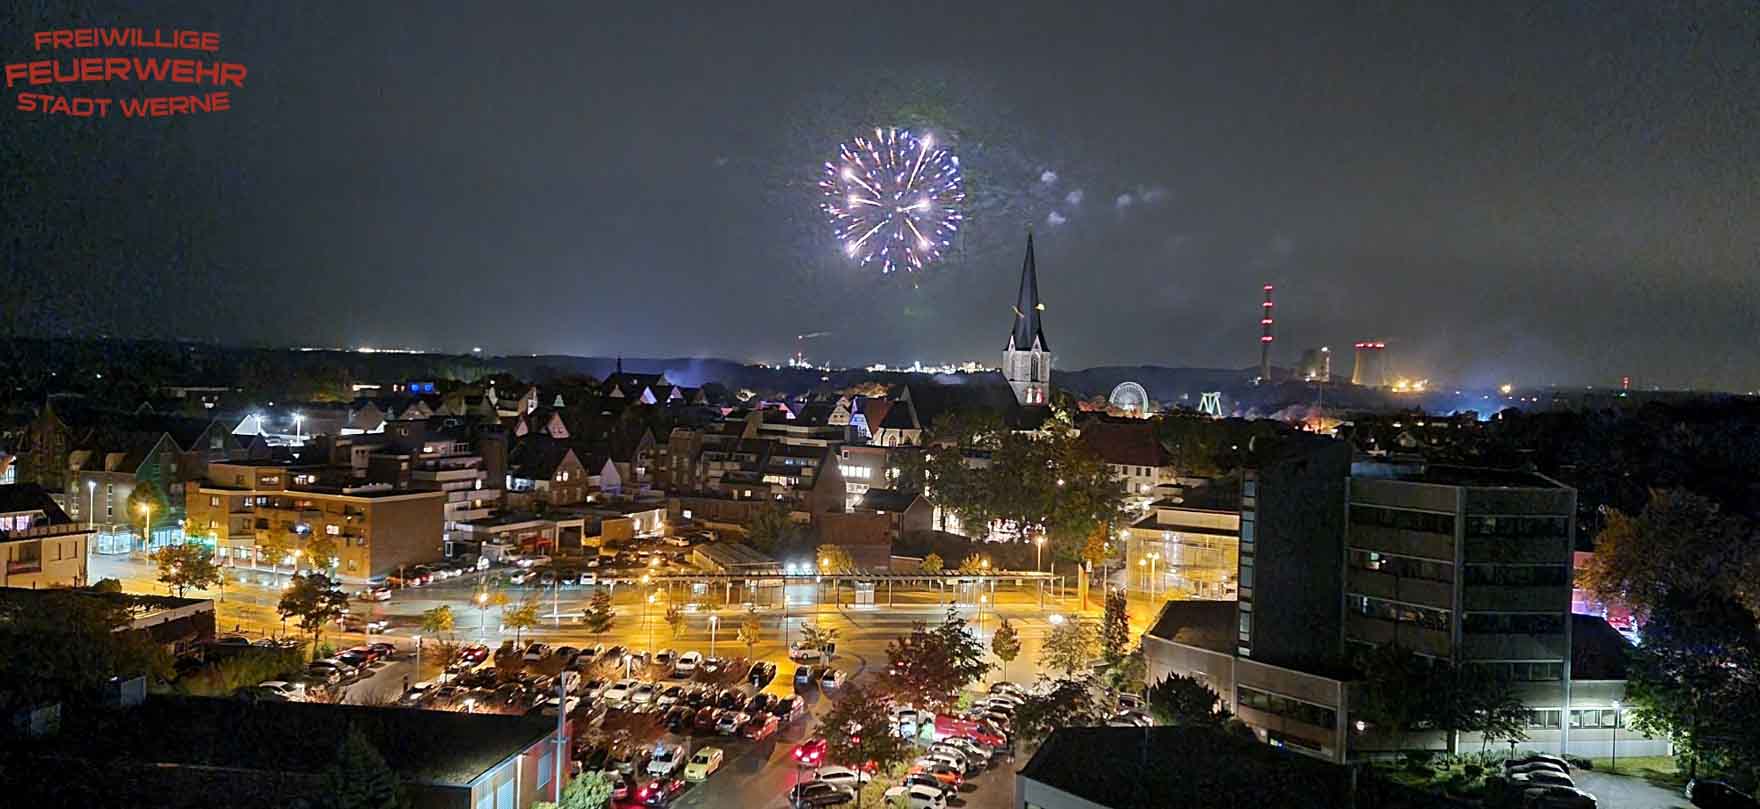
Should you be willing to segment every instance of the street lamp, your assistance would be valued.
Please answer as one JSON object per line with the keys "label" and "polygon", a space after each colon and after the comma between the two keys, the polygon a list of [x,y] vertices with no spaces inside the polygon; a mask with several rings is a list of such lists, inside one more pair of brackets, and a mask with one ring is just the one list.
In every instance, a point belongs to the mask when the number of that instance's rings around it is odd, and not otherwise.
{"label": "street lamp", "polygon": [[718,627],[719,619],[718,615],[713,614],[709,616],[709,625],[711,632],[711,641],[710,658],[716,657],[716,632]]}
{"label": "street lamp", "polygon": [[479,608],[480,621],[479,622],[479,637],[486,636],[486,608],[489,598],[487,592],[480,592],[476,595],[475,600]]}
{"label": "street lamp", "polygon": [[96,484],[95,480],[87,480],[88,494],[88,530],[92,529],[95,524],[95,490]]}
{"label": "street lamp", "polygon": [[296,441],[303,442],[301,430],[303,419],[303,414],[297,413],[292,415],[296,428]]}
{"label": "street lamp", "polygon": [[652,625],[648,617],[648,607],[656,603],[657,597],[655,593],[649,593],[645,600],[643,608],[643,624],[647,628],[648,640],[647,650],[649,662],[652,663],[653,647],[653,632]]}
{"label": "street lamp", "polygon": [[1042,572],[1042,552],[1045,539],[1042,533],[1035,539],[1036,549],[1036,555],[1035,572]]}
{"label": "street lamp", "polygon": [[1157,564],[1160,558],[1159,552],[1150,552],[1147,556],[1149,561],[1150,593],[1152,599],[1158,591]]}
{"label": "street lamp", "polygon": [[422,653],[422,643],[423,639],[420,634],[412,636],[416,643],[415,672],[415,679],[419,682],[422,677],[421,661]]}
{"label": "street lamp", "polygon": [[143,502],[139,505],[138,509],[142,515],[143,523],[143,549],[149,546],[150,538],[150,524],[152,508],[150,503]]}

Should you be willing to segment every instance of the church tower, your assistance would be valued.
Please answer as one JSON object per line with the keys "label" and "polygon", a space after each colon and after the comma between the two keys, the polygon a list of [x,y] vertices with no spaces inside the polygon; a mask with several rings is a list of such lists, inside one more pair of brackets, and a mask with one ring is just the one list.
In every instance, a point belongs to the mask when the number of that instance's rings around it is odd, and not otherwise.
{"label": "church tower", "polygon": [[1039,300],[1032,235],[1029,230],[1012,332],[1003,353],[1002,370],[1019,403],[1023,405],[1045,405],[1049,403],[1052,357],[1042,329],[1041,318],[1044,307]]}

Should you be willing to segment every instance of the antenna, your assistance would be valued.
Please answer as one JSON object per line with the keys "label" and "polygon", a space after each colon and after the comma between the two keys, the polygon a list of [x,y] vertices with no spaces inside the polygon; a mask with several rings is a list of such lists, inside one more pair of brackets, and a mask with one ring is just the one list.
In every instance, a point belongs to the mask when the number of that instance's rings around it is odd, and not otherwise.
{"label": "antenna", "polygon": [[1262,305],[1262,314],[1260,322],[1262,327],[1259,384],[1270,383],[1269,350],[1274,339],[1273,330],[1274,321],[1273,312],[1273,296],[1274,286],[1266,283],[1263,287],[1264,298]]}

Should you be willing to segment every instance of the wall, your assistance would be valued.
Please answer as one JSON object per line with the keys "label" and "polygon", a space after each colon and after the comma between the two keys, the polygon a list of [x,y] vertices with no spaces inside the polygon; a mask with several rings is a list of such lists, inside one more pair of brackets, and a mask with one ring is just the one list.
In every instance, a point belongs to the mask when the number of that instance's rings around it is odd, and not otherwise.
{"label": "wall", "polygon": [[[1286,665],[1334,658],[1339,651],[1346,487],[1349,471],[1350,445],[1337,441],[1314,441],[1296,454],[1284,456],[1257,469],[1258,487],[1256,496],[1257,528],[1253,592],[1253,659]],[[1240,552],[1244,565],[1247,554],[1244,527]],[[1240,588],[1243,607],[1248,600],[1244,580]],[[1243,495],[1243,516],[1249,506]]]}
{"label": "wall", "polygon": [[371,534],[368,539],[369,563],[366,572],[354,574],[360,578],[389,575],[400,565],[413,565],[441,559],[443,551],[443,492],[420,495],[404,495],[372,501],[366,505]]}

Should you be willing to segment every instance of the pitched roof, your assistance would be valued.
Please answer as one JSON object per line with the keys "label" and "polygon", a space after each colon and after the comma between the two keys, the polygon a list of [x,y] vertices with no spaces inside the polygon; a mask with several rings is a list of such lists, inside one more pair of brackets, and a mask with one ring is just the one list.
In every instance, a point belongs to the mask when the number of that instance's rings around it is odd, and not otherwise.
{"label": "pitched roof", "polygon": [[509,451],[509,471],[513,476],[531,480],[550,480],[555,476],[557,469],[573,451],[568,444],[557,440],[544,433],[534,432],[516,439]]}
{"label": "pitched roof", "polygon": [[1158,809],[1175,806],[1190,809],[1256,806],[1299,805],[1307,809],[1327,809],[1349,805],[1349,772],[1346,768],[1218,730],[1196,727],[1156,727],[1146,728],[1076,727],[1054,730],[1019,775],[1110,809]]}
{"label": "pitched roof", "polygon": [[890,489],[870,488],[864,494],[860,503],[861,508],[878,511],[895,512],[902,512],[911,507],[918,500],[918,495]]}
{"label": "pitched roof", "polygon": [[1015,318],[1008,345],[1009,349],[1028,350],[1034,348],[1035,342],[1040,350],[1050,351],[1050,346],[1043,333],[1041,317],[1044,308],[1039,299],[1036,277],[1036,269],[1032,235],[1029,230],[1019,290],[1015,307]]}
{"label": "pitched roof", "polygon": [[1124,421],[1094,419],[1081,425],[1080,442],[1109,464],[1159,467],[1169,464],[1169,456],[1155,434],[1154,424],[1146,420],[1135,419]]}
{"label": "pitched roof", "polygon": [[52,525],[68,524],[73,521],[55,502],[46,490],[35,484],[10,484],[0,486],[0,513],[12,513],[39,510],[43,511]]}

